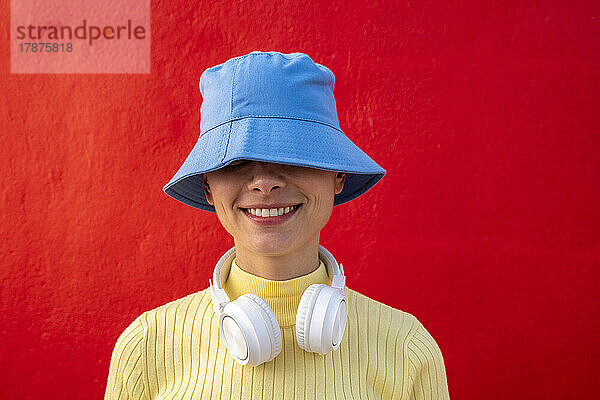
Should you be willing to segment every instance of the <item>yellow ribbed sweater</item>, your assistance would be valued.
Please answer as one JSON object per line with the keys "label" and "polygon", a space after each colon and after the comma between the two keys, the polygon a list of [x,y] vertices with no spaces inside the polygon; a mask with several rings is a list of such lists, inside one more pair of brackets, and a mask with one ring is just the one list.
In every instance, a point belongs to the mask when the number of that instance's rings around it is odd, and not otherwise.
{"label": "yellow ribbed sweater", "polygon": [[285,281],[271,281],[246,273],[234,263],[224,288],[232,300],[244,293],[254,293],[264,298],[274,311],[282,329],[283,348],[274,360],[256,367],[238,365],[227,353],[219,334],[218,319],[212,309],[210,291],[206,289],[142,314],[118,338],[111,360],[105,399],[376,399],[449,399],[444,363],[439,347],[420,322],[413,316],[375,301],[350,289],[346,290],[349,303],[349,313],[346,331],[339,349],[323,356],[303,351],[296,343],[294,326],[297,307],[304,290],[312,283],[330,283],[324,264],[308,275]]}

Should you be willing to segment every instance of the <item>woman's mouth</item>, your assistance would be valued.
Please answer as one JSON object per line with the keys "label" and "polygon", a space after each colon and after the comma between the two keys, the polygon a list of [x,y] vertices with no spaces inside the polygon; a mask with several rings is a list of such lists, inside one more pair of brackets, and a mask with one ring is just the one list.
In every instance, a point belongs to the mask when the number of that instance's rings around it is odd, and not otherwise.
{"label": "woman's mouth", "polygon": [[262,225],[269,225],[281,223],[285,221],[295,214],[302,205],[302,203],[291,206],[275,208],[241,208],[244,214],[251,220]]}

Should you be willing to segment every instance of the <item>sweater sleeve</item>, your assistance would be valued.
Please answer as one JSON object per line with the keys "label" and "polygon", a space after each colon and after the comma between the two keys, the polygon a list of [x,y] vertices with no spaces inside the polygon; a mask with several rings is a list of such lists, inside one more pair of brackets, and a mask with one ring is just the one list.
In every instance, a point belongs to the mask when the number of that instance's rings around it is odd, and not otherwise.
{"label": "sweater sleeve", "polygon": [[410,385],[409,389],[410,399],[419,400],[445,400],[449,399],[447,380],[444,363],[441,351],[437,344],[433,338],[420,322],[417,321],[417,325],[413,336],[408,344],[408,355],[409,379]]}
{"label": "sweater sleeve", "polygon": [[105,395],[105,400],[120,400],[141,399],[145,399],[143,376],[142,347],[144,339],[144,327],[141,321],[141,317],[138,317],[120,336],[117,341],[112,354],[110,365],[107,385]]}

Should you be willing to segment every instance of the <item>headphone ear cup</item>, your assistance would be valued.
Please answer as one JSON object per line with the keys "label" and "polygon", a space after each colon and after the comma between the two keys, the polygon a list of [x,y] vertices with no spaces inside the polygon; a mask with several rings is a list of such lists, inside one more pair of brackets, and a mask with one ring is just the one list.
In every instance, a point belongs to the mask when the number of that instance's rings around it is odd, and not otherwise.
{"label": "headphone ear cup", "polygon": [[316,297],[321,289],[323,285],[315,284],[311,284],[304,292],[298,306],[296,318],[296,337],[299,347],[309,352],[308,340],[308,336],[310,332],[310,321],[312,317],[312,313]]}
{"label": "headphone ear cup", "polygon": [[243,365],[248,364],[252,366],[256,366],[273,359],[281,352],[282,344],[281,332],[275,314],[265,300],[254,294],[245,294],[225,305],[219,320],[220,331],[224,342],[230,355],[239,363]]}
{"label": "headphone ear cup", "polygon": [[262,316],[263,320],[270,329],[270,335],[272,351],[272,354],[268,361],[276,357],[281,352],[282,346],[282,337],[281,330],[274,312],[265,300],[259,296],[255,294],[248,293],[240,297],[252,299],[257,307],[261,307],[258,309]]}
{"label": "headphone ear cup", "polygon": [[348,310],[347,299],[344,293],[340,290],[324,284],[313,284],[307,288],[302,297],[298,309],[296,319],[296,337],[298,346],[307,351],[325,354],[338,348],[342,340],[346,325]]}

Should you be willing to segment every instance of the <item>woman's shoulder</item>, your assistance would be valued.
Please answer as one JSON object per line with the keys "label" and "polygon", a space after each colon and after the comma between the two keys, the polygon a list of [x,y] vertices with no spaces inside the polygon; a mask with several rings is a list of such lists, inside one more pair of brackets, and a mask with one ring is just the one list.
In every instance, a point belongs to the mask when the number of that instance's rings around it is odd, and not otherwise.
{"label": "woman's shoulder", "polygon": [[410,313],[391,306],[371,298],[353,289],[346,288],[346,291],[349,303],[349,319],[355,319],[360,325],[361,321],[365,327],[384,326],[386,330],[409,339],[409,341],[420,335],[428,334],[425,328],[416,316]]}
{"label": "woman's shoulder", "polygon": [[197,305],[211,301],[209,288],[206,288],[190,294],[185,296],[168,302],[144,312],[144,314],[158,314],[183,307],[187,307],[193,305]]}
{"label": "woman's shoulder", "polygon": [[168,330],[177,324],[188,324],[197,320],[202,321],[207,317],[211,318],[214,313],[211,302],[210,292],[207,288],[199,291],[171,301],[157,307],[148,310],[142,313],[135,318],[124,331],[121,336],[125,335],[129,332],[136,332],[138,339],[149,336],[154,336],[157,330]]}
{"label": "woman's shoulder", "polygon": [[198,317],[203,318],[214,313],[212,307],[211,298],[209,288],[207,288],[171,301],[142,313],[138,318],[142,320],[144,324],[149,327],[162,327],[166,324],[174,325],[175,323],[196,320]]}
{"label": "woman's shoulder", "polygon": [[[212,308],[208,289],[204,289],[154,308],[142,313],[129,324],[118,338],[113,350],[107,388],[107,398],[121,398],[119,394],[125,391],[132,393],[132,398],[142,398],[143,387],[150,388],[147,373],[155,374],[160,369],[166,359],[174,359],[178,356],[181,349],[174,346],[166,346],[165,343],[188,343],[197,334],[201,334],[207,324],[214,324],[214,313]],[[163,363],[157,366],[154,362],[161,357]],[[126,386],[132,382],[137,382],[133,387]]]}
{"label": "woman's shoulder", "polygon": [[[378,353],[376,360],[382,359],[385,364],[400,357],[404,360],[406,378],[410,388],[408,393],[420,398],[448,399],[448,389],[443,356],[438,344],[420,321],[413,315],[370,298],[351,289],[346,289],[349,303],[349,314],[348,323],[357,335],[363,337],[375,344],[366,347],[369,351]],[[380,357],[379,349],[383,349],[384,356]]]}
{"label": "woman's shoulder", "polygon": [[376,316],[382,313],[389,314],[393,321],[400,322],[407,324],[414,324],[419,321],[414,315],[369,297],[353,289],[346,287],[346,294],[348,298],[350,308],[354,307],[357,312],[366,313],[371,316]]}

